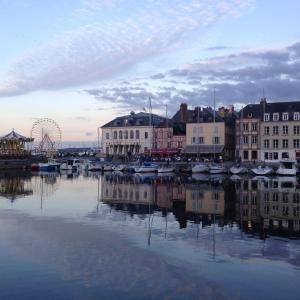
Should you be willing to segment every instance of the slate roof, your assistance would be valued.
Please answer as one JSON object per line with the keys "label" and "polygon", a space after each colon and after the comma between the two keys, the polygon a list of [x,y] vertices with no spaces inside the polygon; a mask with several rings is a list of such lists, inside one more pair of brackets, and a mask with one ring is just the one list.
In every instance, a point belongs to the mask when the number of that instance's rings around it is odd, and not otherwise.
{"label": "slate roof", "polygon": [[[117,127],[136,126],[149,126],[150,122],[150,115],[149,113],[141,112],[135,114],[133,112],[129,115],[118,117],[107,123],[100,128],[113,127]],[[166,118],[153,114],[151,114],[151,120],[152,118],[151,124],[155,126],[165,126],[166,122]]]}
{"label": "slate roof", "polygon": [[288,112],[289,114],[289,120],[293,120],[293,113],[296,112],[300,112],[300,101],[280,102],[274,102],[270,103],[261,101],[259,104],[249,104],[244,107],[238,114],[238,118],[241,118],[241,116],[244,118],[255,118],[263,120],[263,117],[264,113],[270,113],[270,121],[272,121],[273,115],[273,113],[279,113],[279,120],[282,120],[282,113],[284,112]]}

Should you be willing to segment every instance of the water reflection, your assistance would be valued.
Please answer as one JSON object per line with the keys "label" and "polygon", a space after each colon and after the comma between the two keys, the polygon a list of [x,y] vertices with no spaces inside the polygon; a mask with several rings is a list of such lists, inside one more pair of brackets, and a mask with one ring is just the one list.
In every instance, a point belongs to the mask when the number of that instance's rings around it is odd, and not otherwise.
{"label": "water reflection", "polygon": [[[300,191],[296,178],[281,178],[213,177],[177,176],[170,174],[166,176],[144,175],[86,173],[70,173],[58,174],[21,174],[0,177],[1,197],[6,197],[8,191],[18,195],[12,209],[7,201],[0,201],[0,237],[3,245],[0,249],[0,263],[4,274],[8,277],[14,288],[0,289],[0,299],[21,299],[25,290],[30,298],[70,299],[100,299],[99,295],[106,299],[160,299],[164,297],[172,299],[236,299],[284,299],[288,289],[296,300],[299,296],[296,283],[300,265],[299,230],[299,207]],[[15,274],[27,274],[21,282]],[[40,283],[38,289],[31,288],[38,279]],[[254,286],[263,292],[258,295]],[[50,290],[49,281],[55,287]],[[30,262],[30,267],[23,265]],[[0,273],[0,280],[5,279]],[[60,294],[54,294],[57,289]]]}
{"label": "water reflection", "polygon": [[22,198],[33,194],[33,192],[30,177],[27,173],[23,173],[23,176],[17,176],[13,173],[7,172],[3,173],[0,173],[0,197],[7,198],[12,203],[18,198]]}
{"label": "water reflection", "polygon": [[236,182],[236,193],[237,197],[236,206],[236,219],[242,223],[243,230],[250,232],[258,232],[262,238],[267,237],[267,234],[272,234],[282,236],[288,236],[299,237],[299,224],[300,214],[299,210],[300,204],[300,189],[296,178],[283,177],[269,178],[264,177],[260,178],[246,179]]}
{"label": "water reflection", "polygon": [[144,177],[142,181],[134,176],[106,175],[101,183],[101,201],[118,210],[126,211],[132,214],[139,214],[162,210],[165,214],[171,211],[176,218],[181,228],[185,228],[188,221],[201,222],[203,226],[210,225],[216,222],[221,226],[237,222],[246,233],[258,234],[263,239],[270,235],[299,237],[299,220],[300,214],[299,210],[300,190],[296,178],[282,177],[272,178],[236,178],[230,179],[218,178],[218,181],[208,181],[206,177],[200,178],[194,183],[195,177],[188,178],[176,177]]}

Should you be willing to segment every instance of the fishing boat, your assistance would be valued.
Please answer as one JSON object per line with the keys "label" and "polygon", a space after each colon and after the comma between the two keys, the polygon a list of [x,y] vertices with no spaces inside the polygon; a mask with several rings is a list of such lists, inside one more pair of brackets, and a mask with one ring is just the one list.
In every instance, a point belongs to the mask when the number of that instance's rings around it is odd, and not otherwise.
{"label": "fishing boat", "polygon": [[227,169],[221,165],[216,164],[214,165],[210,165],[209,168],[209,173],[212,174],[219,174],[226,173],[227,171]]}
{"label": "fishing boat", "polygon": [[259,166],[256,168],[252,168],[251,171],[256,175],[260,175],[264,176],[269,175],[273,173],[273,169],[271,167],[267,166]]}
{"label": "fishing boat", "polygon": [[280,161],[280,163],[279,167],[276,171],[276,174],[280,175],[295,176],[296,176],[297,170],[296,163],[298,163],[294,160],[287,160],[289,159]]}
{"label": "fishing boat", "polygon": [[141,165],[134,168],[134,171],[137,173],[146,173],[157,172],[158,170],[158,166],[155,164],[149,163],[145,163]]}
{"label": "fishing boat", "polygon": [[246,168],[239,165],[235,165],[237,166],[232,166],[230,169],[230,171],[231,173],[236,175],[239,174],[244,174],[248,172],[247,168]]}
{"label": "fishing boat", "polygon": [[162,166],[158,168],[157,172],[160,173],[173,173],[175,170],[175,168],[170,166]]}
{"label": "fishing boat", "polygon": [[192,169],[192,173],[202,173],[209,172],[209,167],[205,164],[196,164]]}

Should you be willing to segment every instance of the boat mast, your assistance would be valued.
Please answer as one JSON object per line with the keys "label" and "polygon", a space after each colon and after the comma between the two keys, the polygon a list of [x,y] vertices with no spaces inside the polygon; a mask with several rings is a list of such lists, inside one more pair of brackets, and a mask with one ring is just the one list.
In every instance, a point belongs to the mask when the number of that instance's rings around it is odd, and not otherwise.
{"label": "boat mast", "polygon": [[215,148],[216,138],[215,134],[216,130],[215,125],[215,90],[214,88],[213,97],[214,109],[213,114],[214,130],[214,141],[213,145],[214,153],[213,152],[214,158],[214,162],[215,160]]}
{"label": "boat mast", "polygon": [[150,152],[149,150],[150,157],[151,159],[151,154],[153,142],[153,135],[152,120],[152,109],[151,96],[149,96],[149,118],[150,134]]}
{"label": "boat mast", "polygon": [[197,127],[198,137],[197,135],[198,141],[197,153],[197,157],[199,160],[200,152],[199,154],[200,150],[200,141],[199,132],[200,134],[199,127],[199,122],[200,118],[199,113],[199,107],[197,107]]}

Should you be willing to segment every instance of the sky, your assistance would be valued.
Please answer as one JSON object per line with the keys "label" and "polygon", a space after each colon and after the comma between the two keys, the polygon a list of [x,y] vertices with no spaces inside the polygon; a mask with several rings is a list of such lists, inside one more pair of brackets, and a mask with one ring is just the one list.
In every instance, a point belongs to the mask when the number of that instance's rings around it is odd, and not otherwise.
{"label": "sky", "polygon": [[275,1],[271,0],[81,0],[0,0],[0,102],[1,106],[0,135],[5,134],[13,128],[22,134],[29,135],[33,124],[38,118],[50,118],[56,121],[61,128],[63,141],[97,141],[97,128],[117,116],[140,111],[147,106],[149,95],[152,100],[153,112],[164,115],[166,103],[170,117],[184,101],[191,107],[212,105],[212,96],[215,89],[216,105],[234,105],[238,108],[245,104],[258,102],[263,94],[271,101],[300,100],[300,0]]}

